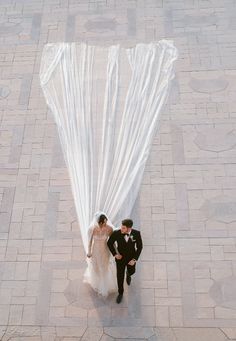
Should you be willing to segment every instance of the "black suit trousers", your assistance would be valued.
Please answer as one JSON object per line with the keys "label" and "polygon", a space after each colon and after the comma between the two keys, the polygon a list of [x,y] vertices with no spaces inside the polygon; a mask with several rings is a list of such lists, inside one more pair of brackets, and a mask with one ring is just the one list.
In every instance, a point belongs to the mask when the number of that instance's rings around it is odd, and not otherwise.
{"label": "black suit trousers", "polygon": [[127,270],[128,275],[132,276],[135,272],[135,264],[132,266],[127,263],[131,260],[125,260],[120,259],[122,260],[116,260],[117,276],[118,292],[119,294],[123,294],[124,290],[124,282],[125,270]]}

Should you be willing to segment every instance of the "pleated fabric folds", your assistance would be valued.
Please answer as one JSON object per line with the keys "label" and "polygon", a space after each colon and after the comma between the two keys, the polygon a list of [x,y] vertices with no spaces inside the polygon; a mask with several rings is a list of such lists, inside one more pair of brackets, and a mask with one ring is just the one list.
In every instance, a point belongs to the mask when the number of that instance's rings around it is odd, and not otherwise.
{"label": "pleated fabric folds", "polygon": [[174,62],[177,58],[177,50],[171,41],[162,40],[156,43],[144,44],[137,44],[134,48],[125,49],[117,45],[106,47],[92,46],[82,43],[61,43],[45,45],[42,56],[40,72],[40,81],[47,103],[53,114],[56,122],[64,156],[68,169],[84,247],[87,249],[87,233],[95,212],[100,210],[106,213],[115,226],[123,219],[130,215],[140,187],[145,166],[157,127],[159,115],[168,95],[171,81],[174,76]]}

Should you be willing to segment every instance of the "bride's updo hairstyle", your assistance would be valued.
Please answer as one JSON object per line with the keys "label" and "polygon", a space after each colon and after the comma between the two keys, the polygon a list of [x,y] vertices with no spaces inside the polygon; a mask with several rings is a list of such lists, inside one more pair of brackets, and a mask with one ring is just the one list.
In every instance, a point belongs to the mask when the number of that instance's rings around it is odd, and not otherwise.
{"label": "bride's updo hairstyle", "polygon": [[103,214],[101,214],[98,219],[98,223],[99,225],[104,223],[105,221],[106,219],[107,221],[107,217]]}

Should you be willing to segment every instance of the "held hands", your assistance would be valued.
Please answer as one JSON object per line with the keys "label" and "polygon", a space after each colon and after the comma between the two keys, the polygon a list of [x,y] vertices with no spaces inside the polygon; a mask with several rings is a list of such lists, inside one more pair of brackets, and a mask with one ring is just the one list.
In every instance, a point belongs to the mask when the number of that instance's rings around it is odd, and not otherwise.
{"label": "held hands", "polygon": [[89,258],[91,258],[92,254],[88,253],[87,256]]}
{"label": "held hands", "polygon": [[137,260],[132,259],[132,260],[127,264],[131,266],[135,265],[136,261]]}
{"label": "held hands", "polygon": [[115,258],[118,260],[122,259],[122,255],[118,254],[117,255],[116,253]]}

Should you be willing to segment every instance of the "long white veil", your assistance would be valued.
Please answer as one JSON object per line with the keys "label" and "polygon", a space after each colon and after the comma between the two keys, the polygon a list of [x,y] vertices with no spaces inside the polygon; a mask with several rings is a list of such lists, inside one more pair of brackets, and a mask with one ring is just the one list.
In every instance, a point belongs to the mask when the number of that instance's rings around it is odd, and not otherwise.
{"label": "long white veil", "polygon": [[140,187],[145,165],[156,129],[159,115],[168,94],[170,82],[173,77],[173,64],[177,56],[177,51],[171,41],[163,40],[157,43],[139,44],[133,48],[127,49],[122,48],[118,45],[108,47],[90,46],[83,43],[59,43],[46,45],[43,52],[40,73],[41,84],[47,103],[53,113],[56,122],[64,156],[68,169],[84,246],[87,250],[87,232],[95,212],[99,210],[105,212],[115,226],[124,218],[130,215]]}

